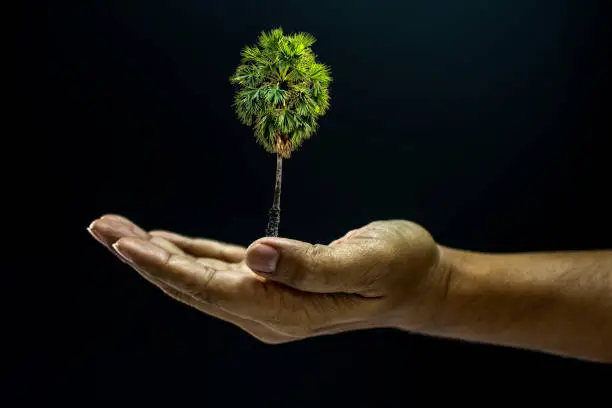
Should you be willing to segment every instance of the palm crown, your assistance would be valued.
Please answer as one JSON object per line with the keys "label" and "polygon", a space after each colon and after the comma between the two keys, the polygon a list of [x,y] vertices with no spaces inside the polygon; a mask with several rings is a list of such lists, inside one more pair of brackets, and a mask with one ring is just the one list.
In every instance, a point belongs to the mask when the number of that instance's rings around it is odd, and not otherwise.
{"label": "palm crown", "polygon": [[241,123],[253,127],[257,141],[269,152],[286,158],[317,130],[317,118],[327,112],[330,104],[328,87],[331,81],[329,67],[316,61],[316,56],[310,47],[317,41],[312,35],[305,33],[284,35],[281,28],[260,34],[257,45],[247,46],[242,50],[242,61],[230,79],[231,83],[237,85],[238,89],[235,96],[234,107]]}

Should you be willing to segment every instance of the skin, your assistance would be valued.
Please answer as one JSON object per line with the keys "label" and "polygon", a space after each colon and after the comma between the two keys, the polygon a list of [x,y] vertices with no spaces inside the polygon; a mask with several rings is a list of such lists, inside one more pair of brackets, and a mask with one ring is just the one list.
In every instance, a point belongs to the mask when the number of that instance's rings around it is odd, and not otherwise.
{"label": "skin", "polygon": [[[207,239],[192,238],[166,231],[145,231],[127,219],[117,215],[105,215],[92,223],[88,229],[92,236],[151,283],[173,298],[207,314],[234,324],[265,343],[279,344],[315,336],[376,327],[397,329],[437,336],[528,349],[600,362],[612,362],[612,251],[509,254],[485,254],[449,248],[437,244],[429,233],[419,225],[403,220],[378,221],[348,232],[345,236],[327,245],[311,244],[285,238],[269,237],[258,239],[247,248]],[[263,256],[274,252],[278,254],[274,270]]]}

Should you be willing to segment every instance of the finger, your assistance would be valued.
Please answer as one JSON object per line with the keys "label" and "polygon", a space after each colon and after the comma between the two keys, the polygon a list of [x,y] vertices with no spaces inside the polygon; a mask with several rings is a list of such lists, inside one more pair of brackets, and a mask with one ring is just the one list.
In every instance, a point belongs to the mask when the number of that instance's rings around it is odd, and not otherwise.
{"label": "finger", "polygon": [[122,237],[134,237],[148,240],[152,243],[166,250],[171,253],[176,254],[185,255],[184,251],[171,242],[161,237],[156,237],[152,236],[132,222],[126,218],[118,215],[110,214],[112,215],[106,215],[93,222],[88,229],[91,234],[100,242],[109,248],[113,252],[115,252],[112,245]]}
{"label": "finger", "polygon": [[149,235],[145,230],[141,228],[135,223],[129,219],[125,217],[115,214],[106,214],[101,217],[100,220],[106,222],[124,225],[132,230],[137,236],[142,237]]}
{"label": "finger", "polygon": [[378,306],[360,297],[347,294],[322,295],[298,291],[272,282],[264,283],[242,270],[219,270],[207,267],[190,258],[172,254],[143,240],[132,238],[122,238],[114,245],[115,249],[133,264],[155,278],[175,287],[188,296],[195,299],[204,307],[214,307],[241,318],[248,320],[255,321],[291,337],[302,336],[321,330],[331,323],[354,321],[363,318],[363,313]]}
{"label": "finger", "polygon": [[[88,230],[95,238],[123,261],[129,263],[129,260],[119,254],[112,246],[120,239],[126,237],[145,239],[157,246],[164,249],[170,253],[180,255],[184,255],[183,251],[172,243],[160,237],[151,237],[143,230],[124,217],[113,215],[106,215],[95,221],[89,226]],[[144,273],[143,271],[139,270],[132,264],[131,266],[152,283],[158,285],[159,282],[153,281],[149,274]]]}
{"label": "finger", "polygon": [[110,246],[122,237],[135,237],[144,239],[148,239],[149,235],[143,230],[123,217],[111,216],[105,216],[89,224],[88,231],[106,246]]}
{"label": "finger", "polygon": [[[91,224],[94,230],[104,237],[103,242],[114,253],[127,263],[150,283],[157,287],[170,297],[180,302],[197,309],[213,317],[220,319],[236,326],[262,341],[269,343],[282,343],[291,339],[260,323],[239,317],[228,312],[224,311],[213,305],[203,303],[195,297],[191,296],[165,281],[159,279],[152,275],[144,269],[140,268],[129,259],[117,252],[112,246],[118,239],[126,237],[138,238],[148,234],[123,217],[117,216],[106,216]],[[149,237],[149,242],[171,254],[184,255],[183,251],[172,243],[160,237]]]}
{"label": "finger", "polygon": [[164,239],[160,237],[150,236],[149,238],[149,242],[163,249],[172,254],[187,256],[183,250],[171,242]]}
{"label": "finger", "polygon": [[[249,285],[261,282],[245,273],[236,271],[217,269],[203,265],[190,257],[173,254],[144,240],[132,238],[122,238],[113,246],[117,252],[134,264],[145,270],[157,279],[162,280],[183,291],[199,298],[206,304],[215,304],[232,311],[242,312],[248,309],[253,309],[253,298],[249,292]],[[261,313],[246,314],[252,318],[263,317]],[[263,304],[262,310],[267,307]]]}
{"label": "finger", "polygon": [[380,266],[390,259],[392,254],[376,240],[349,240],[343,245],[328,246],[319,244],[315,245],[285,238],[268,237],[257,240],[248,247],[246,255],[246,263],[255,272],[268,279],[282,283],[303,291],[321,293],[351,293],[371,295],[372,283],[379,278],[382,272]]}
{"label": "finger", "polygon": [[206,267],[223,270],[227,270],[235,268],[238,264],[225,262],[217,259],[209,258],[196,258],[196,262]]}
{"label": "finger", "polygon": [[225,311],[214,305],[204,303],[199,299],[184,292],[167,282],[157,279],[143,269],[131,264],[132,268],[136,270],[140,275],[167,295],[173,299],[198,310],[208,315],[234,325],[238,327],[261,341],[272,344],[277,344],[286,342],[292,340],[292,338],[280,333],[265,325],[254,321],[237,316]]}
{"label": "finger", "polygon": [[134,224],[131,220],[123,216],[116,214],[104,214],[100,219],[112,220],[129,224]]}
{"label": "finger", "polygon": [[187,237],[182,235],[166,231],[150,231],[151,235],[161,237],[173,243],[188,253],[195,256],[218,259],[229,262],[239,262],[244,259],[246,248],[213,240]]}
{"label": "finger", "polygon": [[[263,324],[237,316],[222,310],[214,305],[206,304],[165,281],[160,280],[135,264],[129,259],[120,254],[112,247],[119,239],[127,237],[148,239],[150,243],[165,250],[170,254],[185,256],[184,251],[173,243],[161,237],[150,236],[143,230],[126,218],[118,215],[110,214],[102,217],[91,224],[88,230],[95,238],[128,264],[150,283],[157,287],[170,297],[189,306],[197,309],[213,317],[220,319],[236,326],[262,341],[273,344],[283,343],[293,339]],[[221,260],[215,266],[221,266]]]}

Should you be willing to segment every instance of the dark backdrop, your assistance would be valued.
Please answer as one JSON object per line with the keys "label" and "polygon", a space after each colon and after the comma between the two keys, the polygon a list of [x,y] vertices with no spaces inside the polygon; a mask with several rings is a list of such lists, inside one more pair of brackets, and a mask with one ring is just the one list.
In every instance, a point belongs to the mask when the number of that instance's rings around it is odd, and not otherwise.
{"label": "dark backdrop", "polygon": [[[38,170],[43,183],[33,191],[39,206],[33,217],[40,221],[55,220],[45,245],[62,247],[46,268],[20,267],[26,278],[46,283],[33,289],[45,306],[21,309],[29,318],[15,321],[22,336],[19,365],[9,384],[20,385],[43,379],[52,393],[98,401],[185,399],[203,405],[281,401],[290,406],[333,400],[383,402],[411,390],[413,397],[429,391],[410,387],[423,377],[445,388],[460,376],[499,374],[521,368],[511,387],[521,390],[523,373],[554,368],[567,374],[590,364],[524,351],[436,339],[383,330],[324,337],[281,346],[265,346],[234,327],[196,312],[166,297],[110,255],[86,234],[85,227],[104,212],[122,213],[146,228],[162,228],[246,245],[263,234],[273,190],[275,159],[256,144],[251,132],[237,121],[231,107],[233,92],[228,79],[239,60],[240,48],[255,41],[259,31],[281,26],[287,31],[307,31],[318,37],[314,52],[333,69],[332,110],[320,122],[320,131],[285,163],[281,235],[323,244],[376,219],[405,218],[421,223],[444,245],[480,251],[519,251],[612,248],[609,150],[603,145],[611,133],[610,115],[605,103],[610,97],[608,61],[609,2],[444,0],[392,1],[204,1],[61,1],[33,9],[22,71],[28,111],[22,127],[44,138],[46,165]],[[51,216],[51,206],[57,205],[61,219]]]}

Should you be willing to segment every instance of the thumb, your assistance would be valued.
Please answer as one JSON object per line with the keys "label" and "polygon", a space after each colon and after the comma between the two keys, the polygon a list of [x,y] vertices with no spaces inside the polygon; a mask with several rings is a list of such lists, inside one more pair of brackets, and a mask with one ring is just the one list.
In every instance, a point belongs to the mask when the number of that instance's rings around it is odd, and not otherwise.
{"label": "thumb", "polygon": [[358,293],[369,292],[371,284],[376,280],[369,274],[378,275],[373,269],[384,261],[381,257],[381,253],[372,245],[368,245],[363,243],[332,246],[312,244],[290,239],[273,237],[266,237],[253,242],[246,251],[246,263],[253,271],[266,279],[282,283],[302,291],[322,293]]}

